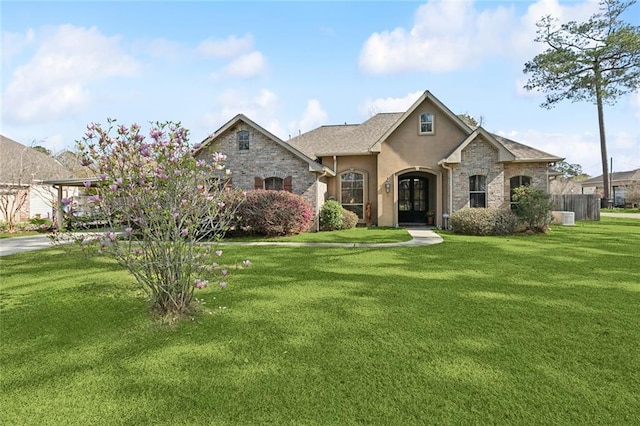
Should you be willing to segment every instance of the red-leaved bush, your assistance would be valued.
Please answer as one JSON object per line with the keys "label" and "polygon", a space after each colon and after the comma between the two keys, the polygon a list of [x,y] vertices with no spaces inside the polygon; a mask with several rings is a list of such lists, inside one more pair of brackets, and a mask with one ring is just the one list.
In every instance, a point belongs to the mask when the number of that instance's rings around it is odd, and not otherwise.
{"label": "red-leaved bush", "polygon": [[239,217],[239,221],[236,226],[236,232],[253,235],[277,236],[298,234],[308,230],[313,220],[313,206],[301,196],[284,191],[260,190],[247,191],[247,194],[236,212]]}

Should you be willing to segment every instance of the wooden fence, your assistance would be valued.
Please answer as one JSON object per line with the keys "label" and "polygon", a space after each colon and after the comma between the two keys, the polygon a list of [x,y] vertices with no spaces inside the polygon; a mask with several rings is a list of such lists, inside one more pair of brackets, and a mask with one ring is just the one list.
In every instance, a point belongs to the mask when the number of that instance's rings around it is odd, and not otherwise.
{"label": "wooden fence", "polygon": [[566,194],[562,195],[553,195],[552,197],[553,205],[552,210],[557,211],[569,211],[574,212],[575,220],[600,220],[600,197],[596,194]]}

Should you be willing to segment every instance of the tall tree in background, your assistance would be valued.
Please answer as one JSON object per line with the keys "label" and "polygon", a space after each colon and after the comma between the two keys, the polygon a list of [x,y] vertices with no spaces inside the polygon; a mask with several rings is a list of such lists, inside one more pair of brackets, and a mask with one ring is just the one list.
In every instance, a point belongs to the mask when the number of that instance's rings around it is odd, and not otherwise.
{"label": "tall tree in background", "polygon": [[591,16],[586,22],[580,23],[573,21],[560,25],[557,18],[547,15],[537,22],[538,31],[535,41],[547,44],[547,49],[525,64],[524,73],[530,76],[524,88],[528,90],[538,90],[546,93],[545,102],[540,106],[548,108],[565,99],[594,102],[597,106],[603,177],[604,197],[609,201],[609,172],[603,109],[603,104],[614,104],[620,96],[640,88],[640,27],[633,26],[621,20],[621,15],[637,1],[634,0],[600,0],[600,12]]}

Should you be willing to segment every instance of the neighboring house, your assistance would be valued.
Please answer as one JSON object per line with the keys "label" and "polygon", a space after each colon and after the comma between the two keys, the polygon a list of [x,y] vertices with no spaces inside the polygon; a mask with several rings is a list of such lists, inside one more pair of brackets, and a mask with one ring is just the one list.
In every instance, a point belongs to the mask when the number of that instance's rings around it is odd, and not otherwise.
{"label": "neighboring house", "polygon": [[[610,192],[614,207],[624,207],[630,204],[635,204],[628,200],[629,192],[633,191],[637,192],[640,185],[640,168],[637,169],[628,171],[611,173],[610,179],[611,190]],[[602,194],[604,189],[603,182],[603,175],[581,181],[582,191],[585,195],[595,193]],[[635,203],[637,205],[637,200]]]}
{"label": "neighboring house", "polygon": [[43,184],[43,180],[67,178],[71,176],[71,172],[52,157],[4,136],[0,135],[0,220],[12,223],[24,221],[34,217],[53,218],[53,202],[56,197],[56,193],[50,185]]}
{"label": "neighboring house", "polygon": [[288,190],[302,195],[311,202],[317,214],[325,200],[336,199],[346,208],[358,214],[361,223],[372,223],[381,226],[397,226],[430,223],[430,216],[435,218],[435,225],[442,226],[446,215],[465,207],[483,207],[500,208],[509,207],[513,190],[522,185],[530,185],[548,192],[552,165],[562,158],[490,133],[481,127],[472,128],[466,124],[427,90],[406,112],[376,114],[364,123],[322,126],[284,142],[240,113],[204,141],[195,155],[204,160],[217,151],[227,155],[227,166],[232,172],[232,187],[246,190],[258,188]]}

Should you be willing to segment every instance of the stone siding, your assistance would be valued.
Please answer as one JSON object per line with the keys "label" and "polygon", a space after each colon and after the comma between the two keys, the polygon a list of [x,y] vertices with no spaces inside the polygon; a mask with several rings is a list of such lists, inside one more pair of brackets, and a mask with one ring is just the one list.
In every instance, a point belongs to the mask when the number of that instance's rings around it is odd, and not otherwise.
{"label": "stone siding", "polygon": [[[316,174],[309,171],[309,164],[266,136],[261,132],[242,122],[239,122],[218,138],[215,143],[205,148],[198,154],[198,158],[208,160],[214,152],[219,152],[228,156],[224,166],[231,171],[232,189],[253,190],[256,176],[262,179],[273,177],[284,178],[288,176],[292,176],[292,192],[301,195],[311,204],[317,214],[319,206],[316,191]],[[238,150],[237,131],[249,130],[249,150]]]}
{"label": "stone siding", "polygon": [[510,203],[510,178],[517,176],[527,176],[531,177],[531,186],[549,193],[548,164],[546,163],[511,163],[505,164],[505,175],[504,184],[505,202]]}
{"label": "stone siding", "polygon": [[477,139],[467,145],[462,151],[461,163],[453,169],[453,210],[455,211],[465,207],[469,207],[469,176],[480,175],[486,176],[486,206],[492,208],[500,208],[504,206],[504,196],[505,180],[504,171],[502,163],[498,162],[498,150],[488,142],[481,139]]}

